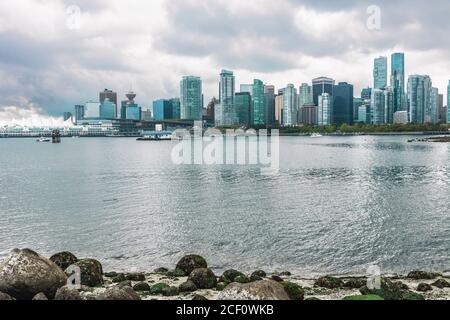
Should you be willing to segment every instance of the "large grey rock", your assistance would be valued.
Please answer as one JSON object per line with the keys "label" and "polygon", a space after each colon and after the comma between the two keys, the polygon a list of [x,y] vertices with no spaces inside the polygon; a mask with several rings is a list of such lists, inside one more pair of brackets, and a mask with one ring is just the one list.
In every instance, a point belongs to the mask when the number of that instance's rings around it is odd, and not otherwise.
{"label": "large grey rock", "polygon": [[48,297],[53,297],[58,289],[66,284],[67,278],[65,274],[55,263],[31,250],[27,249],[22,250],[16,249],[0,264],[0,291],[6,293],[15,298],[21,300],[31,300],[37,294],[42,292]]}
{"label": "large grey rock", "polygon": [[14,298],[7,294],[2,292],[0,292],[0,301],[10,301],[15,300]]}
{"label": "large grey rock", "polygon": [[80,293],[77,290],[68,288],[69,287],[65,286],[59,289],[58,289],[55,295],[54,300],[59,301],[75,301],[82,300]]}
{"label": "large grey rock", "polygon": [[69,252],[61,252],[51,256],[50,259],[53,262],[57,265],[64,271],[70,266],[74,264],[78,261],[78,258],[73,254]]}
{"label": "large grey rock", "polygon": [[102,273],[103,275],[102,265],[97,260],[91,259],[83,259],[74,264],[76,266],[80,268],[81,274],[81,284],[87,286],[91,287],[95,287],[103,284],[103,278]]}
{"label": "large grey rock", "polygon": [[182,270],[185,274],[185,275],[189,275],[194,269],[207,268],[207,264],[206,260],[202,257],[198,255],[187,255],[189,256],[184,256],[177,264],[176,269]]}
{"label": "large grey rock", "polygon": [[120,301],[137,300],[141,300],[141,299],[137,293],[131,288],[130,287],[126,287],[120,288],[116,286],[114,286],[109,288],[103,293],[98,296],[97,300],[113,300]]}
{"label": "large grey rock", "polygon": [[32,300],[35,301],[47,301],[48,299],[44,293],[38,293],[38,294],[34,296]]}
{"label": "large grey rock", "polygon": [[192,281],[198,289],[211,289],[216,287],[217,283],[217,279],[213,272],[209,269],[205,268],[199,268],[201,269],[196,269],[191,272],[188,278],[188,280]]}
{"label": "large grey rock", "polygon": [[290,298],[283,286],[283,285],[274,281],[264,280],[245,284],[233,283],[226,287],[218,296],[218,300],[234,300],[232,301],[241,300],[280,300],[285,301],[290,300]]}

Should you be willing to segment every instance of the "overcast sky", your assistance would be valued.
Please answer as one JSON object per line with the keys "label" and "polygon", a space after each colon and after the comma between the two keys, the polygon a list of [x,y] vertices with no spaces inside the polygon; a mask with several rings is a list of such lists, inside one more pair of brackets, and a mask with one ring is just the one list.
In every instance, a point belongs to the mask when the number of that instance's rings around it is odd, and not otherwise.
{"label": "overcast sky", "polygon": [[[398,51],[406,52],[406,74],[427,74],[432,77],[434,85],[444,92],[450,78],[450,0],[419,1],[415,0],[384,1],[328,0],[125,0],[0,0],[0,119],[42,115],[60,116],[64,111],[72,111],[74,105],[98,98],[98,91],[108,88],[118,92],[120,100],[131,87],[138,95],[136,100],[145,107],[149,107],[153,99],[179,96],[179,80],[182,75],[197,75],[203,78],[205,101],[218,94],[218,74],[222,68],[234,70],[238,84],[251,82],[256,77],[279,88],[291,82],[297,86],[318,76],[328,76],[340,81],[346,81],[355,85],[355,96],[364,86],[372,86],[372,65],[375,57]],[[381,10],[381,30],[367,28],[367,22],[371,17],[367,12],[368,5],[378,5]],[[79,20],[76,10],[77,6],[82,11]]]}

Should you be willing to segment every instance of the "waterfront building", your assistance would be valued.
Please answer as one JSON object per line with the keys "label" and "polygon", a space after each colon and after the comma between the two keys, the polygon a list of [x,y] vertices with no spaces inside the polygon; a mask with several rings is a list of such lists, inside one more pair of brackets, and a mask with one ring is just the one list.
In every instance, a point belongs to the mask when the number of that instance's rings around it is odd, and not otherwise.
{"label": "waterfront building", "polygon": [[345,82],[341,82],[335,85],[333,89],[333,116],[332,123],[338,126],[345,124],[353,124],[353,108],[354,90],[353,85],[349,84]]}
{"label": "waterfront building", "polygon": [[384,90],[379,89],[375,89],[372,91],[371,108],[371,114],[372,124],[377,125],[381,125],[385,123],[385,97]]}
{"label": "waterfront building", "polygon": [[121,119],[134,120],[141,120],[141,107],[137,104],[136,104],[134,99],[135,99],[137,95],[132,91],[131,91],[126,94],[127,100],[122,101],[121,104]]}
{"label": "waterfront building", "polygon": [[333,108],[333,97],[329,93],[325,92],[318,97],[318,119],[317,124],[320,126],[327,126],[332,124],[332,120],[333,114],[332,116]]}
{"label": "waterfront building", "polygon": [[333,96],[333,89],[335,84],[335,80],[325,77],[320,77],[312,80],[313,88],[313,104],[318,105],[319,100],[319,96],[320,96],[324,93],[328,93],[329,96]]}
{"label": "waterfront building", "polygon": [[239,92],[241,93],[236,93],[235,100],[236,111],[239,125],[248,126],[250,126],[251,122],[251,107],[252,101],[251,94],[247,92]]}
{"label": "waterfront building", "polygon": [[297,112],[298,114],[298,109],[297,102],[298,104],[297,90],[293,84],[288,84],[284,91],[283,96],[283,126],[293,126],[298,124],[298,117]]}
{"label": "waterfront building", "polygon": [[133,105],[129,105],[126,109],[126,119],[129,120],[137,120],[137,121],[141,120],[141,108],[139,105],[135,104]]}
{"label": "waterfront building", "polygon": [[282,125],[283,121],[282,122],[283,102],[283,96],[282,94],[278,94],[275,98],[275,123],[279,125]]}
{"label": "waterfront building", "polygon": [[252,100],[253,108],[253,125],[258,126],[266,125],[266,121],[265,102],[264,85],[261,80],[255,79],[253,86]]}
{"label": "waterfront building", "polygon": [[85,106],[83,105],[75,105],[74,111],[75,117],[75,122],[79,121],[80,120],[84,119],[85,115]]}
{"label": "waterfront building", "polygon": [[401,111],[406,111],[405,88],[405,58],[404,53],[394,53],[391,57],[391,87],[393,88],[394,96],[394,112]]}
{"label": "waterfront building", "polygon": [[373,73],[374,81],[374,88],[377,89],[382,89],[386,87],[388,83],[387,79],[388,67],[388,61],[387,57],[379,57],[374,60],[374,69]]}
{"label": "waterfront building", "polygon": [[317,125],[318,115],[318,107],[311,102],[312,103],[303,104],[303,105],[300,109],[301,116],[300,117],[301,124],[313,126]]}
{"label": "waterfront building", "polygon": [[85,114],[84,118],[92,119],[96,119],[100,118],[100,102],[90,101],[85,104]]}
{"label": "waterfront building", "polygon": [[216,106],[219,102],[214,96],[208,104],[206,110],[206,115],[204,118],[209,122],[214,123],[215,115],[215,108]]}
{"label": "waterfront building", "polygon": [[109,100],[109,98],[105,98],[101,103],[100,108],[100,118],[103,119],[115,119],[117,116],[117,107],[115,103]]}
{"label": "waterfront building", "polygon": [[409,120],[408,119],[408,112],[406,111],[398,111],[394,113],[393,119],[393,123],[396,124],[408,124]]}
{"label": "waterfront building", "polygon": [[202,120],[202,109],[203,103],[202,86],[202,82],[199,77],[191,76],[184,76],[180,82],[180,118],[183,120]]}
{"label": "waterfront building", "polygon": [[220,74],[219,91],[219,99],[221,106],[221,115],[216,111],[216,123],[219,125],[229,126],[237,124],[237,117],[235,107],[235,77],[232,71],[222,70]]}
{"label": "waterfront building", "polygon": [[358,122],[361,123],[366,124],[370,124],[371,122],[371,109],[370,104],[367,104],[365,103],[358,108]]}
{"label": "waterfront building", "polygon": [[408,99],[409,115],[409,122],[417,124],[421,124],[425,123],[430,114],[431,110],[431,93],[432,83],[430,77],[425,75],[411,75],[408,80],[408,91],[407,95]]}
{"label": "waterfront building", "polygon": [[152,111],[153,117],[154,120],[159,121],[171,119],[173,119],[173,111],[172,104],[171,100],[164,99],[161,99],[153,101],[153,107]]}
{"label": "waterfront building", "polygon": [[180,99],[178,98],[172,98],[170,100],[172,107],[172,119],[177,120],[179,120],[181,117],[181,108]]}
{"label": "waterfront building", "polygon": [[118,107],[117,93],[111,90],[107,89],[105,89],[105,90],[99,93],[99,100],[101,104],[107,99],[109,99],[109,101],[115,104],[116,108],[116,113],[113,118],[117,118],[117,105]]}
{"label": "waterfront building", "polygon": [[364,100],[361,98],[354,98],[353,101],[353,114],[354,122],[359,122],[359,107],[363,106],[364,104]]}
{"label": "waterfront building", "polygon": [[71,112],[64,112],[63,117],[64,121],[66,121],[72,118],[73,116]]}
{"label": "waterfront building", "polygon": [[430,101],[429,106],[426,112],[425,118],[425,122],[435,124],[439,123],[439,92],[438,88],[434,87],[431,88],[430,97]]}
{"label": "waterfront building", "polygon": [[447,89],[447,123],[450,124],[450,79],[449,82]]}
{"label": "waterfront building", "polygon": [[394,115],[394,93],[392,88],[391,87],[387,87],[383,89],[385,100],[385,106],[384,117],[385,115],[384,122],[386,124],[392,124],[394,121],[393,117]]}
{"label": "waterfront building", "polygon": [[300,108],[304,105],[313,103],[313,96],[312,87],[306,83],[303,83],[299,88],[299,98],[298,107]]}
{"label": "waterfront building", "polygon": [[275,86],[271,85],[265,85],[264,89],[265,91],[265,100],[266,124],[269,125],[274,125],[275,123]]}

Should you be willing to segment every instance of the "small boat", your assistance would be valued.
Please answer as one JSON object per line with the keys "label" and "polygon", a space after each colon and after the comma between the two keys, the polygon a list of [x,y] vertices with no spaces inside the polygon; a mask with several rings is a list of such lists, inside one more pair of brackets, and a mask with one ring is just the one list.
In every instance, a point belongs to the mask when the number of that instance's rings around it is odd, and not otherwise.
{"label": "small boat", "polygon": [[310,137],[313,138],[317,138],[322,137],[324,136],[318,133],[313,133],[313,135],[312,133]]}
{"label": "small boat", "polygon": [[50,138],[41,137],[35,141],[39,142],[51,142],[51,139]]}
{"label": "small boat", "polygon": [[164,135],[161,136],[157,135],[155,136],[145,136],[138,138],[137,137],[137,141],[168,141],[172,140],[172,136]]}

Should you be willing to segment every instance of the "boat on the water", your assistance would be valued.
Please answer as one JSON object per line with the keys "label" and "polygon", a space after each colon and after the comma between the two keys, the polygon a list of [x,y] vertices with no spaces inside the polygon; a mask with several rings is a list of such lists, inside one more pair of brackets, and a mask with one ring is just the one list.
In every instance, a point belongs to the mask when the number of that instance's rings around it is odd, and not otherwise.
{"label": "boat on the water", "polygon": [[51,139],[50,138],[41,137],[35,141],[39,142],[51,142]]}
{"label": "boat on the water", "polygon": [[310,137],[313,138],[317,138],[322,137],[324,136],[318,133],[313,133],[313,135],[312,133]]}
{"label": "boat on the water", "polygon": [[168,141],[172,140],[172,136],[170,135],[157,135],[153,136],[145,136],[137,138],[137,141]]}

